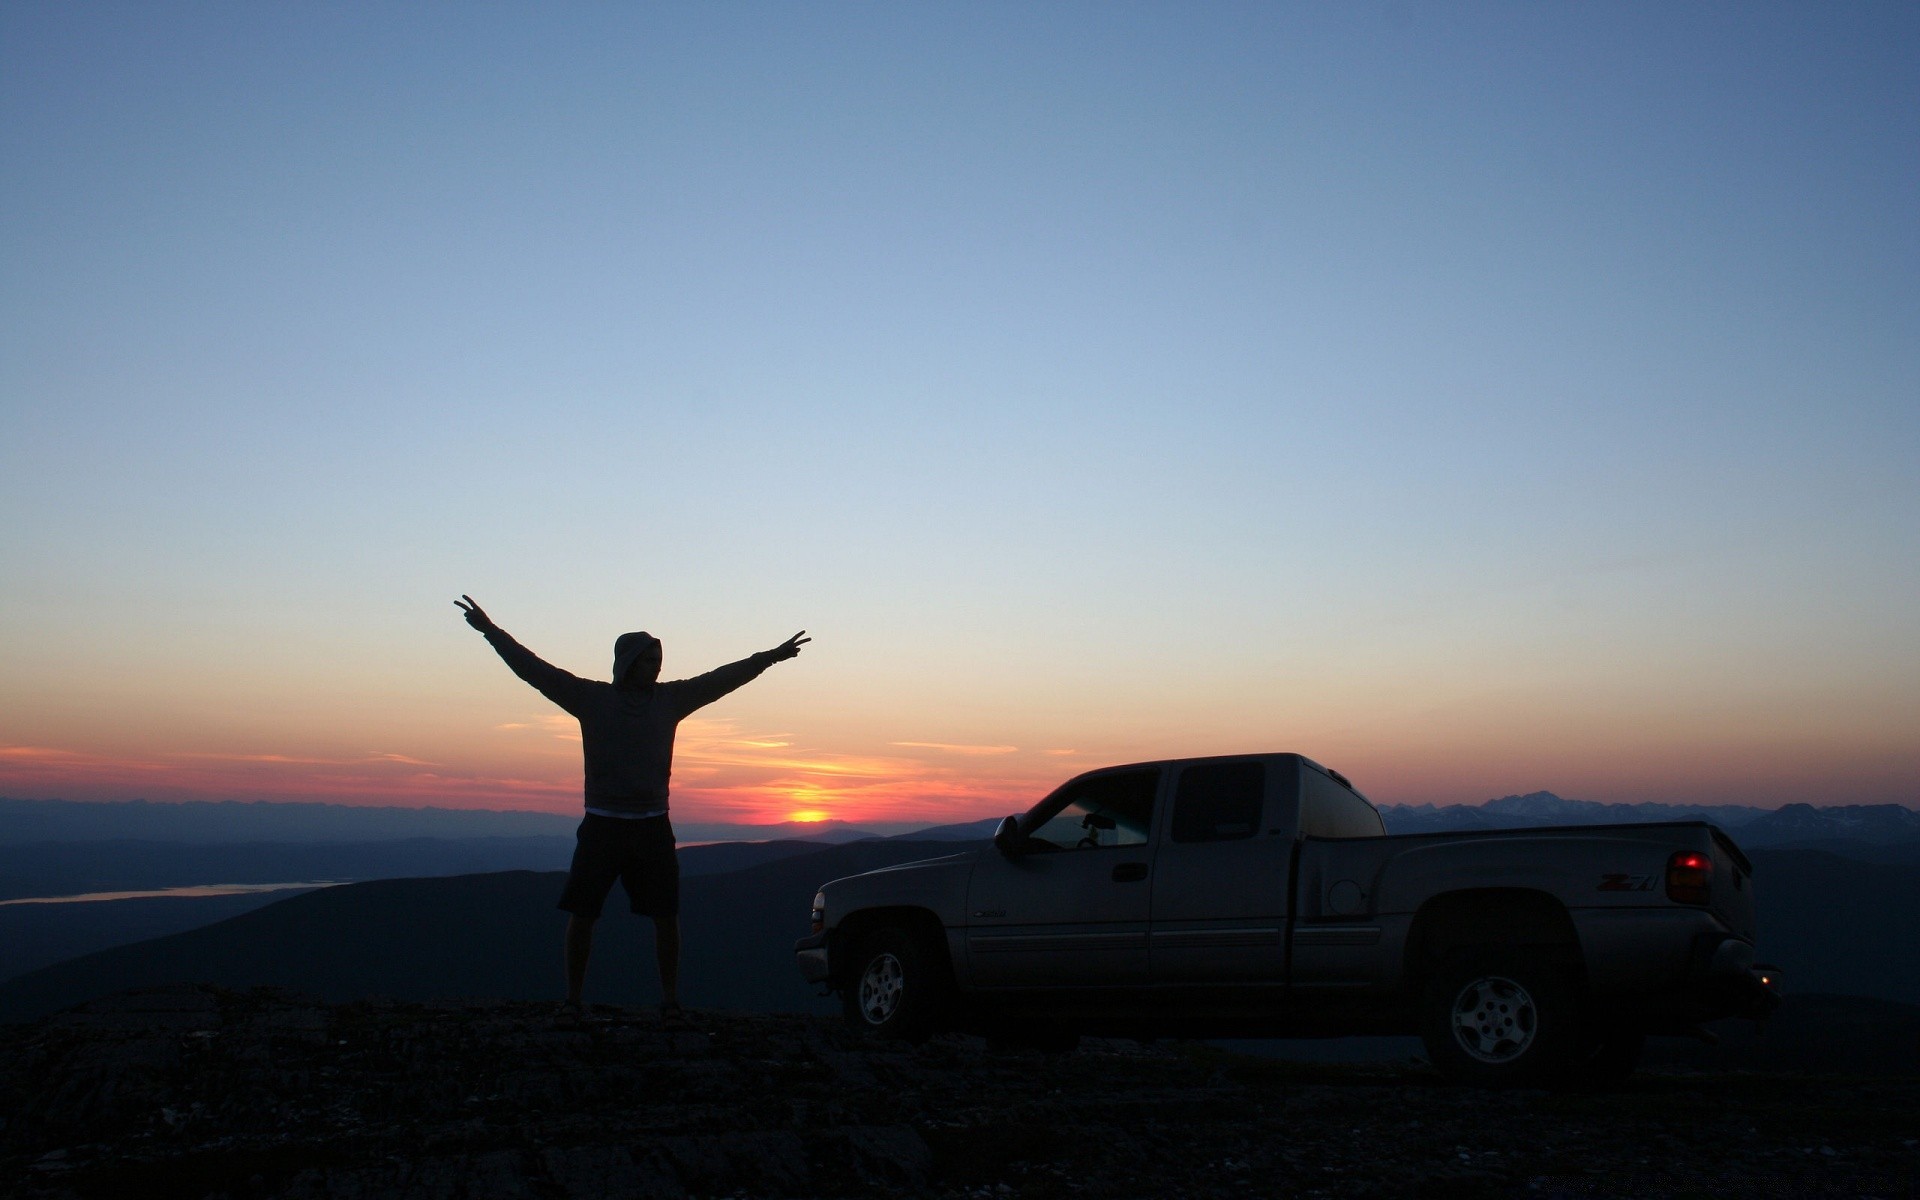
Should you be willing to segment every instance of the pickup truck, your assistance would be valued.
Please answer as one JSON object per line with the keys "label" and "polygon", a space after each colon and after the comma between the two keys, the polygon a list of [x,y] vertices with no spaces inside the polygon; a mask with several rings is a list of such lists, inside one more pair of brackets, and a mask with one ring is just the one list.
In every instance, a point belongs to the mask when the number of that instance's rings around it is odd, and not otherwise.
{"label": "pickup truck", "polygon": [[1155,761],[1100,769],[1071,779],[1023,815],[1006,817],[989,845],[827,882],[813,899],[810,934],[795,946],[802,977],[840,993],[849,1022],[878,1036],[918,1040],[944,1028],[1069,1049],[1079,1036],[1299,1037],[1419,1034],[1443,1075],[1482,1086],[1606,1083],[1632,1073],[1646,1035],[1696,1032],[1700,1021],[1729,1016],[1763,1017],[1778,1004],[1779,973],[1755,961],[1752,865],[1724,832],[1705,821],[1388,836],[1377,810],[1338,773],[1295,753]]}

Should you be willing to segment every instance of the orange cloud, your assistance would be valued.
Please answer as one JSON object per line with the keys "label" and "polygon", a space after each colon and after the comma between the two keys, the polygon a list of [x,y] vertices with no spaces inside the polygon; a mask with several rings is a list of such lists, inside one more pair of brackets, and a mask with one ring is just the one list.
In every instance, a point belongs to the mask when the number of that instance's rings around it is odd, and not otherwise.
{"label": "orange cloud", "polygon": [[912,741],[896,741],[889,744],[900,747],[934,749],[951,754],[975,756],[994,756],[1015,753],[1019,748],[1015,746],[997,745],[975,745]]}
{"label": "orange cloud", "polygon": [[531,731],[557,740],[579,743],[581,739],[578,723],[573,717],[565,714],[541,714],[525,721],[501,723],[491,727],[498,732],[515,733],[523,731]]}
{"label": "orange cloud", "polygon": [[165,757],[240,763],[254,763],[311,766],[344,766],[367,763],[388,762],[418,766],[435,766],[439,764],[392,752],[368,751],[364,757],[340,758],[298,757],[278,754],[198,752],[169,752]]}
{"label": "orange cloud", "polygon": [[85,757],[76,752],[49,747],[10,745],[0,747],[0,759],[41,763],[54,763],[81,759]]}
{"label": "orange cloud", "polygon": [[169,753],[165,757],[237,763],[254,763],[310,766],[335,765],[343,760],[316,758],[306,758],[275,754],[251,754],[183,751]]}

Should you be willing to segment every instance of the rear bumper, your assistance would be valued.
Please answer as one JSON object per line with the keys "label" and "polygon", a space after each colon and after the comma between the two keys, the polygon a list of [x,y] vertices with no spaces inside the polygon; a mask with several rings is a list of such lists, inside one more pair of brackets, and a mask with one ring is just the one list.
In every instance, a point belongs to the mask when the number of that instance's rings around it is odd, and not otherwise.
{"label": "rear bumper", "polygon": [[796,963],[802,977],[807,983],[826,983],[831,975],[827,932],[821,932],[798,940],[795,947]]}
{"label": "rear bumper", "polygon": [[1769,964],[1756,963],[1752,944],[1736,937],[1704,933],[1694,941],[1687,990],[1702,1009],[1702,1018],[1730,1017],[1765,1018],[1779,1006],[1782,992],[1781,973]]}

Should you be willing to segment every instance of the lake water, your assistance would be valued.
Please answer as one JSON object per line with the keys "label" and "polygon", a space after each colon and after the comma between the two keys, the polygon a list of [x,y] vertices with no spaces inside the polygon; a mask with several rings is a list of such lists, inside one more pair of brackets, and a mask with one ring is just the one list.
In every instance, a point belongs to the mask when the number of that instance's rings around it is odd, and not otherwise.
{"label": "lake water", "polygon": [[0,901],[0,907],[35,904],[61,904],[159,898],[195,898],[293,890],[309,890],[336,886],[342,881],[306,881],[256,884],[206,884],[157,889],[117,891],[42,897],[20,898]]}

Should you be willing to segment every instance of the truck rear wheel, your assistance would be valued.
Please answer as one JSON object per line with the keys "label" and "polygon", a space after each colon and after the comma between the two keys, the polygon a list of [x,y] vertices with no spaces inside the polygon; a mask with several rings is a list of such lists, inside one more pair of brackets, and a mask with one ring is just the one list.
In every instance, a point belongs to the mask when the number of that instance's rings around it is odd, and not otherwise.
{"label": "truck rear wheel", "polygon": [[1578,990],[1566,974],[1538,961],[1537,957],[1512,951],[1458,953],[1445,961],[1428,988],[1422,1009],[1422,1036],[1434,1067],[1454,1082],[1483,1087],[1547,1086],[1561,1081],[1593,1044],[1588,1036]]}
{"label": "truck rear wheel", "polygon": [[885,925],[859,937],[853,945],[846,985],[842,991],[845,1018],[853,1028],[883,1039],[921,1042],[930,1036],[950,984],[938,951],[913,931],[897,925]]}

